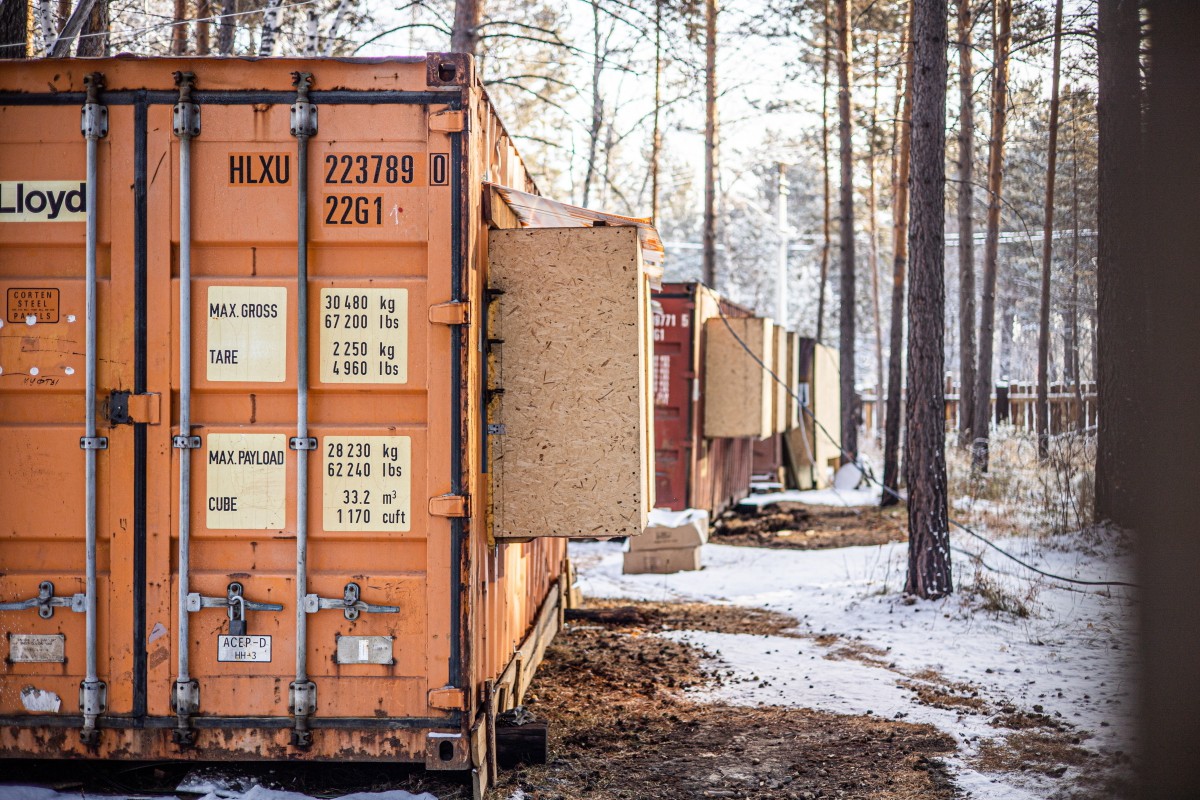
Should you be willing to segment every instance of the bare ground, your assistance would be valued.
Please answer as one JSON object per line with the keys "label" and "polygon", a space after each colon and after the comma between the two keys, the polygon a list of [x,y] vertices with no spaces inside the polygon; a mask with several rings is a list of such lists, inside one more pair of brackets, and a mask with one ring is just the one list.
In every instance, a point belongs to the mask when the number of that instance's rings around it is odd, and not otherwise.
{"label": "bare ground", "polygon": [[702,668],[704,653],[686,645],[648,634],[666,624],[672,628],[775,635],[795,624],[790,618],[761,611],[700,605],[636,604],[646,613],[647,623],[610,626],[582,625],[567,627],[550,650],[526,701],[530,710],[550,722],[552,759],[548,765],[523,768],[504,774],[492,797],[507,798],[519,787],[530,800],[595,800],[723,797],[776,799],[805,798],[952,798],[957,793],[938,757],[954,750],[953,740],[930,726],[883,720],[873,716],[843,716],[802,709],[699,704],[686,699],[680,690],[720,680]]}
{"label": "bare ground", "polygon": [[907,518],[902,506],[894,506],[884,509],[877,507],[834,507],[782,502],[757,508],[737,507],[725,513],[713,523],[711,533],[712,541],[720,544],[808,550],[865,545],[876,545],[907,540]]}

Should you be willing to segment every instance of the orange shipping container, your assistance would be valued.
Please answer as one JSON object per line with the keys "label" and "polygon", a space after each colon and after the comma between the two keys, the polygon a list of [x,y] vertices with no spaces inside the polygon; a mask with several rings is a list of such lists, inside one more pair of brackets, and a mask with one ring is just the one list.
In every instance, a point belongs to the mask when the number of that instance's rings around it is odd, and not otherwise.
{"label": "orange shipping container", "polygon": [[[489,207],[484,180],[537,194],[465,56],[361,60],[122,59],[0,63],[0,292],[7,302],[0,335],[0,629],[0,756],[243,759],[277,758],[402,760],[475,773],[485,785],[489,720],[518,701],[557,626],[565,592],[566,546],[560,537],[497,542],[491,535],[489,445],[504,429],[488,417],[488,397],[501,386],[488,371],[488,229],[519,226],[519,215]],[[612,529],[639,530],[651,497],[644,491],[624,502],[624,516],[598,521]],[[642,364],[639,326],[618,343],[624,363]],[[643,229],[605,245],[633,251],[637,264],[647,237]],[[630,442],[648,441],[645,419],[628,418]],[[618,377],[646,396],[636,369]],[[579,332],[577,307],[540,312],[570,316]],[[649,463],[636,444],[631,463]],[[579,369],[593,368],[584,346]]]}

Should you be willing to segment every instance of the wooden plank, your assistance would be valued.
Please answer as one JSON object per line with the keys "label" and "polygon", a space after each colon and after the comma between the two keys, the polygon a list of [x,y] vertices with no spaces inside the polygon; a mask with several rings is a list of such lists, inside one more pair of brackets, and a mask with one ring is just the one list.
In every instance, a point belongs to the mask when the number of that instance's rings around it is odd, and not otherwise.
{"label": "wooden plank", "polygon": [[788,333],[784,327],[776,325],[773,329],[774,334],[773,349],[772,371],[779,380],[771,377],[772,401],[773,429],[776,434],[785,432],[788,428],[788,395],[786,383],[787,377],[787,349]]}
{"label": "wooden plank", "polygon": [[814,349],[812,375],[812,403],[814,415],[824,430],[818,428],[814,434],[814,451],[817,487],[822,488],[828,485],[831,476],[830,467],[835,471],[841,459],[840,440],[840,383],[839,354],[837,349],[817,344]]}
{"label": "wooden plank", "polygon": [[651,368],[649,356],[652,347],[647,280],[643,270],[637,228],[630,227],[492,230],[489,243],[490,286],[502,291],[488,336],[502,338],[495,385],[503,389],[492,422],[504,425],[504,433],[492,436],[494,534],[497,539],[536,536],[601,537],[638,535],[644,528],[653,497]]}
{"label": "wooden plank", "polygon": [[801,412],[799,403],[797,399],[800,380],[799,374],[800,342],[800,335],[795,332],[789,332],[787,336],[787,362],[785,379],[787,383],[788,392],[787,403],[787,430],[793,430],[801,424]]}
{"label": "wooden plank", "polygon": [[[771,377],[754,358],[767,365],[773,362],[774,338],[772,321],[764,318],[717,318],[707,320],[704,324],[705,343],[704,436],[708,438],[729,437],[767,438],[774,430],[773,408],[774,396]],[[739,340],[749,349],[749,354]]]}

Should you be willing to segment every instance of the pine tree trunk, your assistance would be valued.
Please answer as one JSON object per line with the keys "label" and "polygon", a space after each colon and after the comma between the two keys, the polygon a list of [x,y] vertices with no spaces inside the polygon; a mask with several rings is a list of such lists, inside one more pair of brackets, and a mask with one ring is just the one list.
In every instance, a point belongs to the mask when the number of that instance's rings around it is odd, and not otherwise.
{"label": "pine tree trunk", "polygon": [[894,190],[893,219],[893,276],[889,346],[887,409],[885,416],[885,431],[882,506],[886,507],[898,503],[898,494],[900,486],[899,449],[901,426],[901,392],[903,356],[904,312],[909,214],[908,203],[910,164],[913,58],[913,23],[912,12],[913,4],[910,0],[908,8],[909,20],[905,28],[908,41],[903,72],[903,106],[897,121],[899,138],[897,175]]}
{"label": "pine tree trunk", "polygon": [[1098,171],[1098,240],[1096,344],[1093,349],[1098,387],[1098,418],[1096,478],[1096,517],[1131,528],[1137,525],[1142,513],[1137,475],[1142,445],[1144,413],[1138,394],[1143,384],[1139,360],[1146,350],[1146,289],[1139,265],[1142,256],[1140,194],[1143,186],[1138,156],[1141,152],[1140,20],[1137,3],[1099,3],[1098,116],[1099,144]]}
{"label": "pine tree trunk", "polygon": [[1072,269],[1068,320],[1070,335],[1066,345],[1067,351],[1064,355],[1064,363],[1069,371],[1068,381],[1074,388],[1075,400],[1074,419],[1076,429],[1082,432],[1087,426],[1082,387],[1082,376],[1080,359],[1079,282],[1080,225],[1079,210],[1078,117],[1078,103],[1072,102],[1072,124],[1072,254],[1071,261]]}
{"label": "pine tree trunk", "polygon": [[217,37],[217,49],[219,55],[227,56],[232,54],[237,24],[236,17],[232,16],[236,10],[236,0],[219,0],[221,4],[221,16],[219,21]]}
{"label": "pine tree trunk", "polygon": [[174,25],[172,29],[172,40],[171,51],[173,55],[179,56],[187,54],[187,37],[188,31],[187,18],[187,0],[174,0]]}
{"label": "pine tree trunk", "polygon": [[108,0],[97,0],[82,28],[76,51],[76,56],[83,57],[103,57],[109,55],[109,35],[110,25]]}
{"label": "pine tree trunk", "polygon": [[716,74],[717,0],[706,0],[705,12],[706,30],[705,49],[706,53],[705,92],[705,175],[703,229],[703,278],[706,285],[716,289],[716,184],[718,161],[717,78]]}
{"label": "pine tree trunk", "polygon": [[927,599],[941,598],[953,591],[947,511],[943,369],[944,365],[944,277],[945,149],[947,62],[947,0],[922,0],[913,5],[914,59],[912,98],[911,187],[909,327],[905,454],[908,492],[909,558],[905,592]]}
{"label": "pine tree trunk", "polygon": [[1050,340],[1050,296],[1053,247],[1054,206],[1059,116],[1059,86],[1061,66],[1061,41],[1063,0],[1056,0],[1055,6],[1051,96],[1050,103],[1048,155],[1045,193],[1038,347],[1038,362],[1036,412],[1039,457],[1044,460],[1049,457],[1049,362]]}
{"label": "pine tree trunk", "polygon": [[451,48],[452,52],[468,53],[476,56],[479,43],[479,27],[482,21],[483,7],[483,0],[455,0],[454,21],[451,31]]}
{"label": "pine tree trunk", "polygon": [[0,58],[11,59],[23,59],[29,56],[30,37],[32,32],[30,25],[31,15],[30,0],[3,0],[0,4]]}
{"label": "pine tree trunk", "polygon": [[878,441],[883,406],[884,374],[883,340],[878,251],[876,170],[875,136],[878,113],[880,61],[879,33],[875,35],[873,67],[873,92],[868,145],[867,164],[869,178],[868,203],[869,267],[871,275],[872,311],[874,325],[876,378],[875,389],[876,398],[871,429],[872,436]]}
{"label": "pine tree trunk", "polygon": [[976,326],[973,201],[974,159],[974,130],[972,42],[973,19],[970,0],[959,0],[956,29],[959,70],[959,108],[957,214],[959,234],[959,358],[960,376],[959,399],[959,443],[963,446],[970,444],[974,414],[976,386]]}
{"label": "pine tree trunk", "polygon": [[839,327],[841,427],[840,434],[843,464],[857,459],[857,432],[855,400],[856,271],[855,256],[855,217],[854,210],[851,71],[850,0],[837,0],[837,56],[840,176],[839,232],[840,236],[840,294]]}
{"label": "pine tree trunk", "polygon": [[991,101],[991,130],[988,165],[988,200],[983,283],[980,320],[979,355],[973,429],[973,469],[987,472],[991,416],[991,397],[994,380],[993,361],[997,281],[997,268],[1003,173],[1003,158],[1007,112],[1008,57],[1011,38],[1012,0],[996,0],[994,10],[994,62]]}
{"label": "pine tree trunk", "polygon": [[198,55],[208,55],[210,51],[210,27],[211,23],[207,21],[212,13],[210,0],[196,0],[196,14],[198,21],[196,25],[196,51]]}
{"label": "pine tree trunk", "polygon": [[823,18],[822,95],[821,116],[822,136],[821,143],[823,171],[823,241],[820,268],[817,318],[815,340],[823,344],[826,290],[831,244],[831,195],[828,98],[829,88],[829,72],[831,49],[831,34],[829,0],[823,0]]}

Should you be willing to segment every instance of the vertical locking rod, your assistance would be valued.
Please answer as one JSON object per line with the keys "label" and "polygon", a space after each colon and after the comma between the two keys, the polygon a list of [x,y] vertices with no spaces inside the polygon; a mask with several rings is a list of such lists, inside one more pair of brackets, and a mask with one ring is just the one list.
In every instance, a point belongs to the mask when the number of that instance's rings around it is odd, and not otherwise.
{"label": "vertical locking rod", "polygon": [[307,233],[308,187],[308,142],[317,132],[317,108],[308,100],[313,77],[311,73],[297,72],[293,74],[293,84],[297,90],[297,98],[290,110],[290,132],[297,140],[297,176],[298,180],[297,235],[297,419],[296,437],[290,443],[297,454],[296,513],[296,632],[295,679],[289,688],[291,710],[295,718],[291,740],[294,747],[308,748],[313,740],[308,720],[316,708],[316,687],[307,675],[307,618],[304,601],[307,593],[308,523],[308,454],[313,445],[308,433],[308,239]]}
{"label": "vertical locking rod", "polygon": [[80,688],[80,705],[83,718],[81,737],[86,744],[94,747],[98,738],[97,718],[106,709],[106,684],[98,679],[97,654],[97,542],[96,497],[97,450],[106,446],[107,441],[97,436],[96,413],[97,377],[96,373],[97,313],[96,285],[97,279],[97,223],[98,141],[108,134],[107,108],[99,103],[99,96],[105,82],[101,73],[93,73],[85,77],[86,101],[82,108],[81,131],[86,141],[86,258],[85,319],[86,335],[85,382],[85,435],[80,445],[85,450],[86,468],[85,553],[86,674]]}
{"label": "vertical locking rod", "polygon": [[192,336],[191,305],[191,141],[200,131],[200,108],[191,100],[195,74],[188,72],[175,72],[174,77],[179,90],[179,100],[173,110],[173,131],[179,140],[179,370],[180,413],[178,434],[173,439],[173,447],[179,451],[179,484],[177,610],[177,675],[172,691],[172,707],[177,716],[174,741],[182,747],[194,744],[194,734],[189,719],[199,708],[199,683],[190,677],[189,652],[189,614],[187,608],[190,565],[190,535],[191,451],[200,443],[191,434],[190,408],[192,391],[191,358]]}

